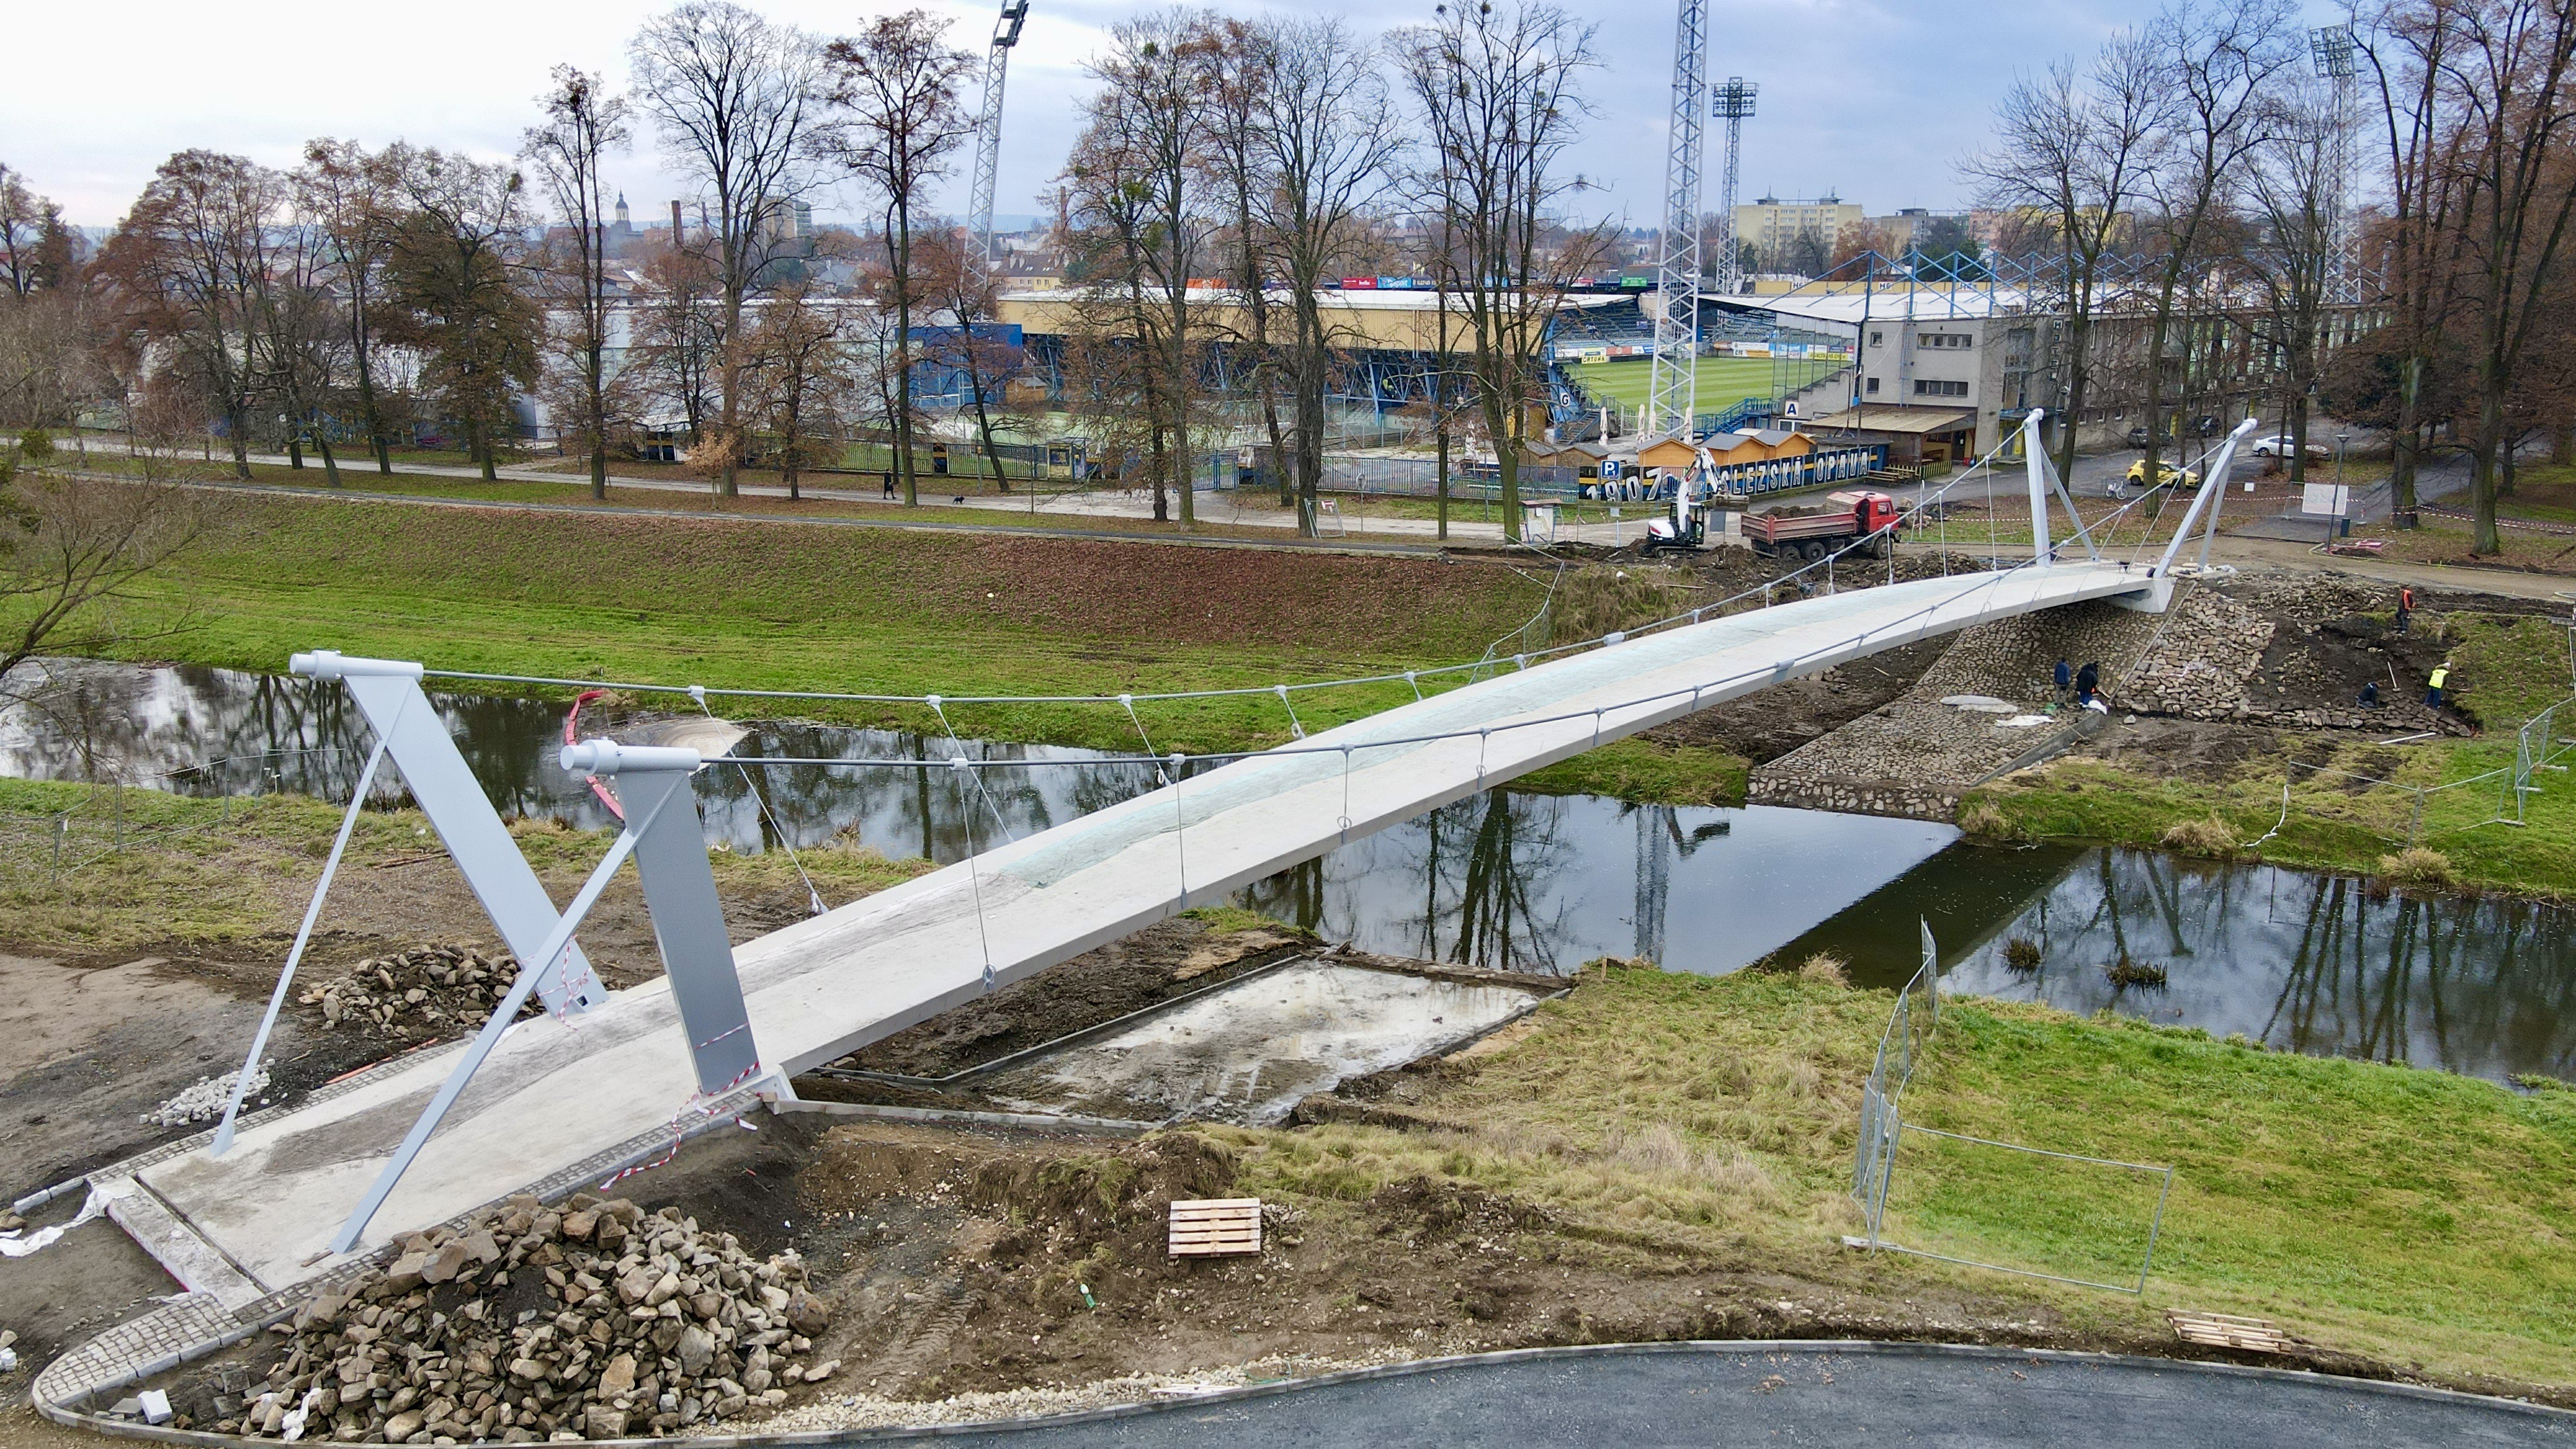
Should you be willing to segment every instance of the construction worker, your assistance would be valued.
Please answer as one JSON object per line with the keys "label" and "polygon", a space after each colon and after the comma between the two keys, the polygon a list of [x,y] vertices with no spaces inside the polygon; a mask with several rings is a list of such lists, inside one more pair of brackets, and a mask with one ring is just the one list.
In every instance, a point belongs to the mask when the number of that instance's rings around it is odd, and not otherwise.
{"label": "construction worker", "polygon": [[2074,684],[2079,705],[2092,706],[2098,688],[2101,666],[2096,662],[2089,662],[2076,673]]}
{"label": "construction worker", "polygon": [[2073,676],[2073,671],[2068,661],[2062,655],[2056,662],[2054,668],[2054,683],[2057,702],[2062,705],[2069,702]]}
{"label": "construction worker", "polygon": [[2361,707],[2375,710],[2381,706],[2381,699],[2378,685],[2375,680],[2365,682],[2360,692],[2358,701]]}
{"label": "construction worker", "polygon": [[2451,668],[2450,661],[2445,660],[2430,673],[2425,703],[2428,708],[2438,710],[2442,707],[2447,678]]}
{"label": "construction worker", "polygon": [[2415,598],[2411,585],[2403,585],[2400,590],[2395,619],[2395,629],[2401,636],[2410,632],[2410,617],[2415,607]]}

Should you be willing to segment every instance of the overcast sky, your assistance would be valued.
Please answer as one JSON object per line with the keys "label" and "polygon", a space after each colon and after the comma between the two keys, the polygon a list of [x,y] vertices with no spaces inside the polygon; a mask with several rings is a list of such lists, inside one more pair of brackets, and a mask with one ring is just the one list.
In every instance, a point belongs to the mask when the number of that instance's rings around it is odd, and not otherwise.
{"label": "overcast sky", "polygon": [[[9,82],[0,88],[0,158],[84,225],[115,223],[164,156],[192,146],[238,153],[270,165],[293,165],[306,137],[345,136],[375,146],[397,139],[498,157],[514,152],[551,66],[564,60],[623,78],[625,39],[660,5],[634,0],[444,0],[435,6],[352,6],[345,0],[265,0],[249,6],[133,0],[109,8],[32,1],[12,8]],[[1713,0],[1711,79],[1741,74],[1762,85],[1758,116],[1745,126],[1742,194],[1816,195],[1830,190],[1877,211],[1967,204],[1954,162],[1981,143],[1994,100],[2016,74],[2145,18],[2148,0]],[[1578,166],[1606,186],[1599,210],[1652,226],[1660,201],[1674,16],[1666,0],[1560,0],[1599,26],[1594,118]],[[1025,214],[1062,165],[1088,58],[1111,22],[1144,7],[1129,0],[1037,0],[1012,62],[997,210]],[[682,193],[647,133],[609,171],[645,223]],[[769,0],[756,9],[822,35],[843,33],[897,5],[828,0]],[[1433,0],[1292,0],[1271,10],[1341,14],[1363,31],[1429,19]],[[980,53],[999,5],[923,0],[934,13],[955,18],[955,41]],[[853,215],[857,198],[826,190],[816,204],[825,217]],[[967,189],[962,163],[941,204],[962,213]],[[1713,206],[1718,159],[1707,167]]]}

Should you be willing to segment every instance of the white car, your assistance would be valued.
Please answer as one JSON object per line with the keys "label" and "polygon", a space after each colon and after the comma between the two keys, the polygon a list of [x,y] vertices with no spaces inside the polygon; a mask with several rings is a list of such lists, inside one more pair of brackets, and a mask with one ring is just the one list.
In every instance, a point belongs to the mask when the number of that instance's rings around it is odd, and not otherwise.
{"label": "white car", "polygon": [[[2251,445],[2252,456],[2266,458],[2287,456],[2294,448],[2294,441],[2289,434],[2276,434],[2257,438]],[[2308,459],[2318,461],[2331,461],[2333,454],[2332,449],[2322,443],[2310,442],[2305,450]]]}

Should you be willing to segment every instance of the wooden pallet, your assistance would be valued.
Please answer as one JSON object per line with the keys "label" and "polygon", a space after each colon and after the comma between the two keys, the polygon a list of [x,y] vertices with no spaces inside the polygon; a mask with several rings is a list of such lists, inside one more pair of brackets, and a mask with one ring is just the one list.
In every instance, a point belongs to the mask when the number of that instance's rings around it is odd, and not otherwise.
{"label": "wooden pallet", "polygon": [[1256,1198],[1208,1200],[1174,1200],[1169,1205],[1168,1252],[1171,1257],[1258,1254],[1262,1251],[1261,1202]]}
{"label": "wooden pallet", "polygon": [[2174,1310],[2168,1316],[2180,1337],[2191,1342],[2246,1351],[2277,1354],[2288,1351],[2289,1341],[2286,1335],[2269,1320],[2210,1313]]}

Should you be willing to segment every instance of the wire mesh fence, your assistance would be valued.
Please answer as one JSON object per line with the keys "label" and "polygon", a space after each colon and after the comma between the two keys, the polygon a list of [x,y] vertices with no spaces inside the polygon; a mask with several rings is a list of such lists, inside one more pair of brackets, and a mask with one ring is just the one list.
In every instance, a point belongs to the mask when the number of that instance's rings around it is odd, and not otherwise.
{"label": "wire mesh fence", "polygon": [[[2143,1293],[2171,1187],[2173,1168],[2064,1153],[1921,1126],[1904,1121],[1903,1098],[1928,1054],[1940,1013],[1937,944],[1925,920],[1921,928],[1921,966],[1899,994],[1863,1091],[1851,1193],[1861,1210],[1866,1235],[1845,1238],[1847,1244],[2112,1291]],[[1956,1217],[1994,1219],[1998,1205],[2015,1237],[2062,1267],[2068,1261],[2094,1263],[2122,1257],[2130,1237],[2117,1228],[2119,1192],[2091,1182],[2032,1184],[2032,1164],[2053,1172],[2096,1172],[2154,1179],[2157,1183],[2153,1209],[2143,1222],[2135,1283],[2000,1263],[1893,1242],[1888,1235],[1890,1201],[1895,1192],[1901,1153],[1909,1138],[1919,1145],[1915,1179],[1935,1190],[1925,1195],[1926,1217],[1954,1204],[1971,1205]],[[2044,1224],[2021,1206],[2044,1202],[2060,1205]],[[1919,1161],[1927,1155],[1942,1159],[1938,1168]]]}

